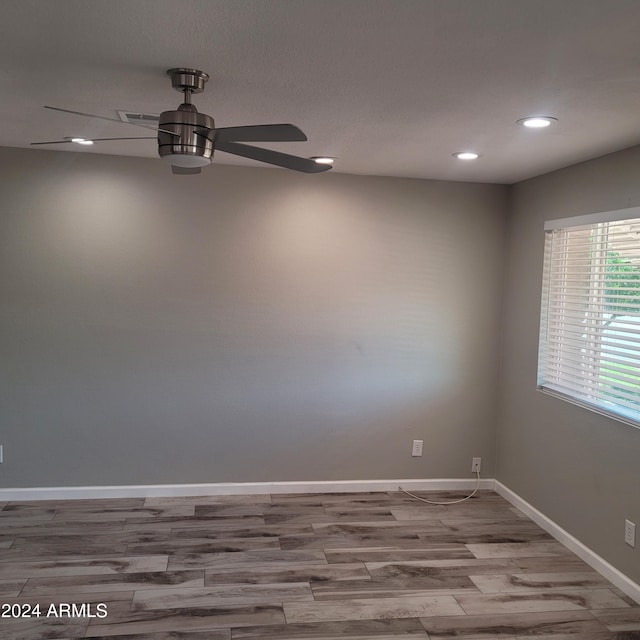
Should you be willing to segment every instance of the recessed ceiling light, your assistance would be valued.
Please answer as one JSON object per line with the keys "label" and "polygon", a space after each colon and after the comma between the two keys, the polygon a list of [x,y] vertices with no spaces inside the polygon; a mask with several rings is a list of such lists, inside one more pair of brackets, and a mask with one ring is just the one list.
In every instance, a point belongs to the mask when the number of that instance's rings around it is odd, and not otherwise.
{"label": "recessed ceiling light", "polygon": [[328,165],[333,164],[335,158],[326,156],[315,156],[310,158],[319,164],[323,164]]}
{"label": "recessed ceiling light", "polygon": [[474,160],[478,158],[479,156],[480,155],[474,152],[466,151],[464,152],[457,152],[452,155],[455,157],[461,160]]}
{"label": "recessed ceiling light", "polygon": [[71,141],[78,144],[85,145],[92,145],[94,141],[90,140],[87,140],[83,138],[72,138]]}
{"label": "recessed ceiling light", "polygon": [[552,117],[548,116],[534,116],[523,118],[518,120],[517,123],[529,128],[545,128],[556,122],[557,122],[557,118]]}

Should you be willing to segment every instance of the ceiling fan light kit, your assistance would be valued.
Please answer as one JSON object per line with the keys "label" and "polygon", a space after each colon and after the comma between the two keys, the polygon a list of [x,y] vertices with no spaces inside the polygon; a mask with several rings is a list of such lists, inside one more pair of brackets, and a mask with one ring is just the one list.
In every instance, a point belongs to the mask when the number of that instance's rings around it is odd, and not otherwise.
{"label": "ceiling fan light kit", "polygon": [[[209,77],[204,71],[188,68],[174,68],[167,71],[174,89],[184,94],[184,100],[176,110],[166,111],[160,114],[157,126],[133,122],[128,124],[157,131],[158,151],[160,156],[171,165],[173,174],[183,175],[200,173],[202,167],[210,164],[216,150],[305,173],[318,173],[331,169],[331,163],[319,164],[313,159],[291,155],[273,150],[241,144],[245,142],[283,142],[306,141],[307,137],[299,128],[291,124],[273,124],[230,127],[216,129],[213,117],[199,112],[191,102],[191,94],[202,92]],[[51,110],[117,122],[122,121],[111,118],[56,107],[44,106]],[[30,143],[34,145],[67,143],[73,141],[68,138],[63,140]],[[101,140],[126,140],[134,138],[102,138]],[[79,144],[93,144],[88,139]]]}

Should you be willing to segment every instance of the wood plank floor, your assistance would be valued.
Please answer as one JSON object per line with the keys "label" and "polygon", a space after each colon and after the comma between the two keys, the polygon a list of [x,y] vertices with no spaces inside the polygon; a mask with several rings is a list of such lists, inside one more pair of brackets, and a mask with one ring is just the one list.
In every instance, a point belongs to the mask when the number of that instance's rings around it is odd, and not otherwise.
{"label": "wood plank floor", "polygon": [[[324,494],[16,502],[0,504],[0,616],[0,639],[9,640],[116,638],[131,640],[448,640],[640,640],[640,607],[494,492],[484,491],[469,501],[451,506],[430,506],[401,493]],[[430,492],[432,499],[456,499],[456,492]],[[41,617],[15,618],[39,604]]]}

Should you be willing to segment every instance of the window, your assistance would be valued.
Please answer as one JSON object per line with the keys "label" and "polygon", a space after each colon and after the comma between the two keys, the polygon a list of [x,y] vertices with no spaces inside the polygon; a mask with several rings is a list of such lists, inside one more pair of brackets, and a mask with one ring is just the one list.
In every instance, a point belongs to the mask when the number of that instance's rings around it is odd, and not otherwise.
{"label": "window", "polygon": [[636,208],[548,222],[545,225],[545,250],[538,371],[538,388],[569,401],[640,427],[640,208]]}

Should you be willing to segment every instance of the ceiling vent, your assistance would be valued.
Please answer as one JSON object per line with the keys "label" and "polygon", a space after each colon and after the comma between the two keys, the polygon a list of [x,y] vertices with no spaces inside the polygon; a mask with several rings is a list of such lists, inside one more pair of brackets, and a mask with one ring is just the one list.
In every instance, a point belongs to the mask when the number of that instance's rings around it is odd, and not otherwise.
{"label": "ceiling vent", "polygon": [[118,114],[121,120],[126,123],[132,124],[157,126],[159,119],[159,114],[142,113],[118,110]]}

